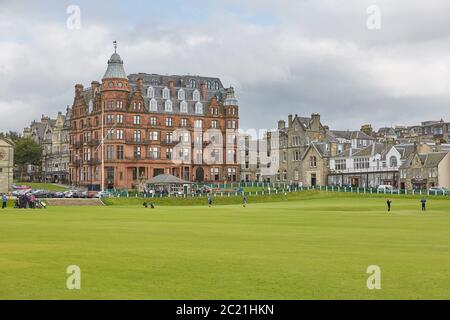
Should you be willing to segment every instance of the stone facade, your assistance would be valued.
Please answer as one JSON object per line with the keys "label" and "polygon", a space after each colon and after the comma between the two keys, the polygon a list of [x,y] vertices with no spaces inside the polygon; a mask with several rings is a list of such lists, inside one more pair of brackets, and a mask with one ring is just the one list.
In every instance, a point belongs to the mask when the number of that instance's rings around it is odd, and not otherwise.
{"label": "stone facade", "polygon": [[[105,188],[136,188],[142,180],[148,179],[163,173],[173,175],[188,181],[213,182],[239,181],[239,167],[236,160],[236,137],[239,124],[239,109],[233,88],[224,88],[219,79],[196,76],[168,76],[140,73],[126,76],[123,66],[123,62],[118,54],[114,53],[108,63],[108,67],[101,84],[95,80],[87,90],[81,84],[75,85],[75,96],[72,108],[70,143],[70,179],[72,184],[86,186],[93,189],[99,189],[103,184]],[[105,162],[104,179],[102,184],[102,156]],[[103,152],[101,141],[105,138]]]}
{"label": "stone facade", "polygon": [[14,155],[14,143],[8,139],[4,138],[0,138],[0,193],[7,193],[11,189],[13,182]]}
{"label": "stone facade", "polygon": [[[326,141],[326,130],[320,120],[320,114],[312,114],[310,118],[288,115],[287,127],[284,120],[278,121],[278,128],[276,135],[278,138],[278,143],[270,142],[272,148],[271,152],[278,152],[278,169],[276,174],[270,178],[271,182],[277,182],[279,181],[293,183],[300,183],[306,179],[301,173],[305,172],[301,169],[303,168],[302,158],[312,141]],[[275,135],[271,133],[271,141]],[[272,163],[271,166],[276,166],[276,163]]]}
{"label": "stone facade", "polygon": [[327,186],[327,180],[329,164],[330,151],[328,143],[324,143],[312,142],[308,147],[304,153],[302,157],[301,166],[301,185],[307,187]]}
{"label": "stone facade", "polygon": [[426,190],[432,187],[439,187],[450,188],[450,152],[433,152],[423,153],[416,147],[413,153],[408,158],[400,168],[400,185],[402,189]]}

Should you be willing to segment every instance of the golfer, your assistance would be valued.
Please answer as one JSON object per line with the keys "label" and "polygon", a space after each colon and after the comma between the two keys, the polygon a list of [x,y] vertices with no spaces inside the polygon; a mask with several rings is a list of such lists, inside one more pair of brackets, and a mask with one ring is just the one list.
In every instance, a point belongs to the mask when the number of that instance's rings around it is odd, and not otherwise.
{"label": "golfer", "polygon": [[246,207],[247,201],[247,199],[245,195],[243,195],[243,207]]}
{"label": "golfer", "polygon": [[386,203],[387,203],[388,211],[389,213],[391,210],[391,204],[392,202],[389,198]]}
{"label": "golfer", "polygon": [[3,193],[1,197],[2,203],[2,209],[6,208],[7,204],[7,198],[5,194]]}
{"label": "golfer", "polygon": [[422,198],[421,201],[421,205],[422,211],[426,211],[426,204],[427,200],[424,198]]}
{"label": "golfer", "polygon": [[212,199],[211,195],[208,195],[208,204],[210,208],[212,204]]}

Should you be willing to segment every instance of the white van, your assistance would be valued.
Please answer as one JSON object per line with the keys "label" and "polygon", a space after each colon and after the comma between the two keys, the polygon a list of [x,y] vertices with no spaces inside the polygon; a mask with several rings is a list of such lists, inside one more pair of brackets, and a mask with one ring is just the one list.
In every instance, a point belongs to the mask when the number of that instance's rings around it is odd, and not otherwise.
{"label": "white van", "polygon": [[395,189],[393,186],[389,185],[381,185],[379,186],[378,187],[378,192],[381,193],[392,193],[396,190]]}

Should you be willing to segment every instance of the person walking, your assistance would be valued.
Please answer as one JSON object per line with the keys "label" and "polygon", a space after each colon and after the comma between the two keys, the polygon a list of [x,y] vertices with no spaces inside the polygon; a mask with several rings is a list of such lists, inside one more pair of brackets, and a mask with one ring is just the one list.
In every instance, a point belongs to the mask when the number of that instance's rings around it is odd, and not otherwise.
{"label": "person walking", "polygon": [[247,202],[247,198],[244,193],[243,198],[243,207],[246,207]]}
{"label": "person walking", "polygon": [[210,208],[212,205],[212,198],[210,194],[208,194],[208,204]]}
{"label": "person walking", "polygon": [[386,203],[387,203],[388,211],[389,213],[391,210],[391,204],[392,202],[389,198]]}
{"label": "person walking", "polygon": [[2,209],[6,208],[7,204],[7,198],[5,194],[3,193],[1,197],[2,203]]}
{"label": "person walking", "polygon": [[424,198],[422,198],[421,201],[421,205],[422,211],[426,211],[426,204],[427,200]]}

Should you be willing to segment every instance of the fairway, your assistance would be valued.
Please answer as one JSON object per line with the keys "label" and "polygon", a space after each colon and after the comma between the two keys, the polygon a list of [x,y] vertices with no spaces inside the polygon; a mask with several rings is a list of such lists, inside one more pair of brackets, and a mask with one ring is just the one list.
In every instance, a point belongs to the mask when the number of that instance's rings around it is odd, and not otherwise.
{"label": "fairway", "polygon": [[[393,213],[387,214],[383,198],[331,196],[318,199],[251,204],[244,208],[240,205],[202,206],[158,206],[153,210],[135,206],[108,206],[91,208],[69,207],[56,207],[43,210],[18,210],[10,208],[0,211],[0,299],[450,299],[450,200],[429,200],[429,212],[421,213],[419,199],[393,199]],[[367,290],[366,283],[368,276],[366,270],[369,265],[379,265],[382,273],[382,290]],[[81,290],[67,290],[66,285],[66,267],[77,264],[81,269]]]}

